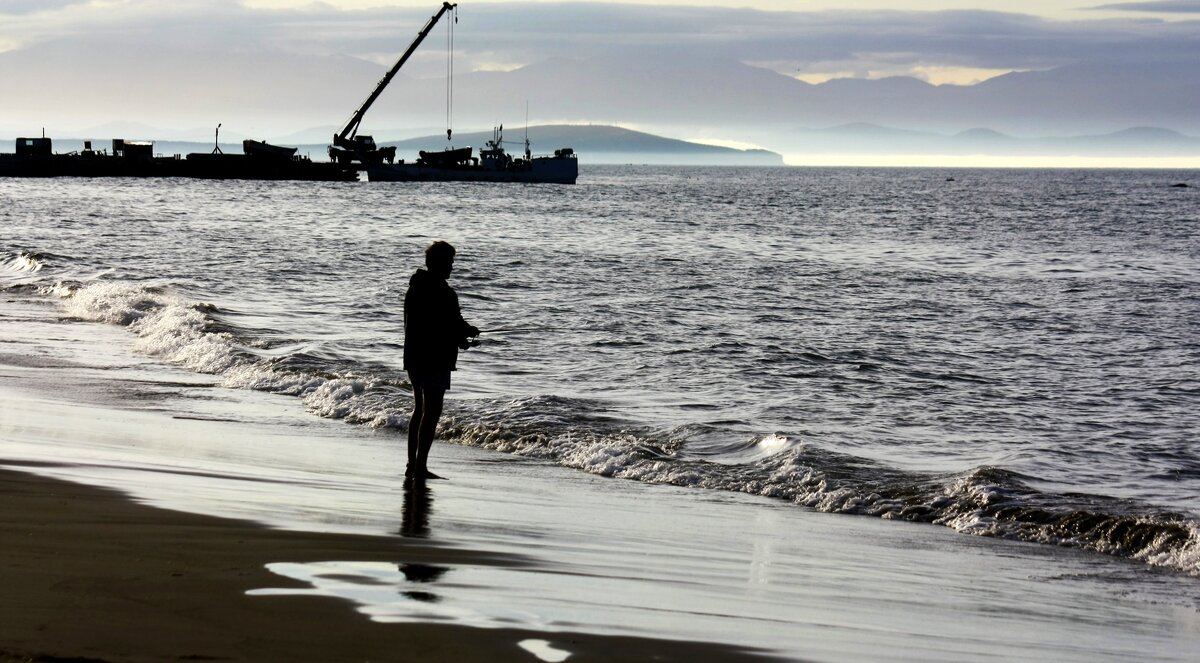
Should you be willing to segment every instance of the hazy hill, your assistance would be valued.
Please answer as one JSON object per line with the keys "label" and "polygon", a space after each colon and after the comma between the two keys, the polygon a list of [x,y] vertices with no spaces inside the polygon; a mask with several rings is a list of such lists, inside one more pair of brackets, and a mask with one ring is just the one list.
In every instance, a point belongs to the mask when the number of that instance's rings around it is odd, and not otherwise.
{"label": "hazy hill", "polygon": [[1144,127],[1127,129],[1105,134],[1024,138],[1011,136],[991,129],[975,128],[952,134],[902,130],[868,124],[859,123],[820,130],[797,131],[800,154],[873,154],[940,155],[1045,156],[1129,157],[1144,156],[1200,156],[1200,139],[1165,129]]}
{"label": "hazy hill", "polygon": [[[609,126],[543,125],[528,128],[532,154],[548,154],[559,148],[571,147],[579,154],[584,163],[608,163],[742,165],[783,165],[782,155],[765,150],[740,150],[685,141]],[[438,150],[450,146],[443,135],[424,137],[386,143],[397,147],[399,154],[411,154],[414,158],[419,150]],[[504,147],[513,154],[521,154],[524,150],[525,127],[509,127],[504,134]],[[453,146],[470,145],[477,148],[482,147],[494,136],[491,132],[455,133]]]}

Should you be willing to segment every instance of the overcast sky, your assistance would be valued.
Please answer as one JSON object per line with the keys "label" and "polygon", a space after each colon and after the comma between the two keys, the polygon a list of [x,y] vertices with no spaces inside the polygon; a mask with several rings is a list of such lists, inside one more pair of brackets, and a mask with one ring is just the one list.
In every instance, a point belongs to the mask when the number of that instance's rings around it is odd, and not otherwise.
{"label": "overcast sky", "polygon": [[[1037,71],[1078,64],[1140,66],[1161,76],[1194,69],[1200,61],[1200,0],[1113,2],[1102,0],[1009,0],[1003,3],[968,0],[615,0],[600,2],[465,0],[459,6],[453,63],[455,72],[506,71],[554,59],[581,58],[635,67],[642,62],[708,63],[743,62],[815,84],[835,78],[915,77],[936,84],[968,85],[1013,71]],[[383,66],[390,66],[440,4],[438,0],[31,0],[0,0],[0,108],[0,128],[18,132],[48,125],[58,132],[122,120],[167,126],[211,126],[216,118],[267,137],[291,123],[296,130],[340,121],[367,92]],[[445,76],[448,20],[441,23],[401,75],[439,79]],[[379,124],[393,122],[387,115],[430,127],[429,119],[418,120],[404,96],[418,86],[397,88],[372,111]],[[10,96],[14,81],[32,89],[46,82],[41,95]],[[627,123],[619,112],[598,121]],[[77,104],[78,90],[85,90],[91,104]],[[266,108],[275,97],[285,108]],[[592,121],[573,117],[542,120]]]}
{"label": "overcast sky", "polygon": [[[1083,0],[1011,0],[1001,3],[960,0],[734,0],[668,0],[595,3],[470,0],[461,4],[455,66],[460,70],[509,69],[556,56],[601,54],[615,48],[652,57],[730,57],[812,82],[838,77],[915,76],[931,82],[967,84],[1008,71],[1049,68],[1078,62],[1147,60],[1200,62],[1200,0],[1100,3]],[[345,54],[389,65],[424,21],[440,6],[433,0],[203,0],[0,0],[0,53],[63,39],[157,43],[224,51],[278,50],[311,54]],[[435,75],[445,69],[436,34],[405,73]]]}

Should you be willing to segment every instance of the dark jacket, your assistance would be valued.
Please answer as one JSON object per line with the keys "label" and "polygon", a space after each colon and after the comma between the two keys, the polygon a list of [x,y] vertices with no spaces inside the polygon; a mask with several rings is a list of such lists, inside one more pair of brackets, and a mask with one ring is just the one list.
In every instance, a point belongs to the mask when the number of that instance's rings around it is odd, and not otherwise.
{"label": "dark jacket", "polygon": [[404,302],[404,369],[408,371],[455,371],[459,347],[465,343],[473,328],[462,318],[456,293],[446,281],[423,269],[418,269],[411,278]]}

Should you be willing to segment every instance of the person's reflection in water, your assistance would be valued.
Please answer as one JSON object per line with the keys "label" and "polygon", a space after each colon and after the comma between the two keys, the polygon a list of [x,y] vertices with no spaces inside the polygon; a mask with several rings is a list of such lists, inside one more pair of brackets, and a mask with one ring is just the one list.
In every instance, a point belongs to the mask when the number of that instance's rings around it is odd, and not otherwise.
{"label": "person's reflection in water", "polygon": [[[429,515],[432,505],[432,494],[424,481],[414,481],[405,484],[402,508],[402,521],[400,531],[401,536],[424,538],[429,536]],[[442,577],[449,569],[445,567],[415,563],[401,563],[396,566],[408,583],[433,583]],[[400,594],[412,600],[431,603],[440,601],[440,597],[432,592],[420,590],[403,590]]]}
{"label": "person's reflection in water", "polygon": [[[422,564],[405,563],[398,565],[398,569],[409,583],[432,583],[441,578],[449,569],[444,567]],[[409,599],[429,603],[439,602],[442,598],[432,592],[420,590],[405,590],[400,593]]]}
{"label": "person's reflection in water", "polygon": [[405,537],[425,538],[429,536],[429,516],[432,506],[432,495],[426,483],[421,481],[405,482],[404,488],[400,534]]}

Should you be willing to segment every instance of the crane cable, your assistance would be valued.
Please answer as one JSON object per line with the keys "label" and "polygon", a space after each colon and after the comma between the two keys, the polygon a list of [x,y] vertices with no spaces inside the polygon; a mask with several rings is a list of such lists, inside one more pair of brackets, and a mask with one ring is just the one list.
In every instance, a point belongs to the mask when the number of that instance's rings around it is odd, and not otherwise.
{"label": "crane cable", "polygon": [[446,84],[446,112],[447,140],[451,141],[453,118],[453,61],[454,39],[454,29],[458,19],[457,4],[452,10],[453,17],[453,21],[447,21],[447,56],[446,65],[447,69]]}

